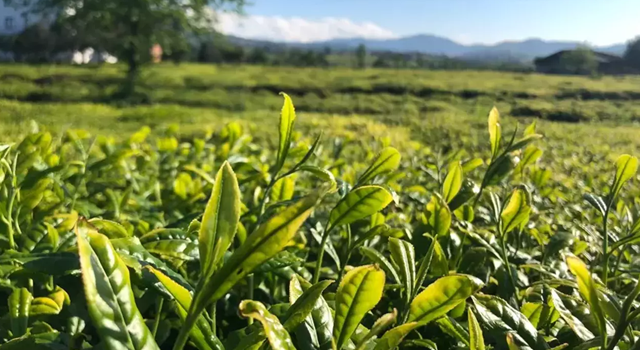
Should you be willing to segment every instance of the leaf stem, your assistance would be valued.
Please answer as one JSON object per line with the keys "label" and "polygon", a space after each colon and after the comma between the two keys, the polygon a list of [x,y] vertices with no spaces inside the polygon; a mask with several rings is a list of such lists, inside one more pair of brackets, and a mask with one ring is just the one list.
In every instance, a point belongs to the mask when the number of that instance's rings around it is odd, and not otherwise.
{"label": "leaf stem", "polygon": [[610,211],[611,206],[613,202],[613,198],[612,198],[603,216],[603,255],[602,270],[603,268],[602,276],[602,280],[605,287],[609,286],[608,285],[608,273],[609,268],[608,264],[609,258],[608,245],[609,241],[608,232],[608,219]]}
{"label": "leaf stem", "polygon": [[164,299],[163,297],[159,297],[159,301],[157,305],[155,318],[154,322],[153,331],[152,333],[154,338],[156,338],[157,331],[159,327],[161,314],[162,312],[163,307]]}
{"label": "leaf stem", "polygon": [[318,283],[320,276],[320,271],[322,267],[322,263],[325,250],[325,246],[328,241],[329,235],[333,227],[327,227],[325,224],[325,230],[324,230],[316,262],[313,279],[313,284]]}
{"label": "leaf stem", "polygon": [[501,247],[503,262],[505,264],[505,268],[508,275],[510,283],[511,283],[515,298],[519,307],[520,302],[518,294],[518,290],[516,282],[512,273],[511,266],[509,261],[508,254],[506,246],[506,233],[505,235],[499,225],[498,231],[501,238]]}

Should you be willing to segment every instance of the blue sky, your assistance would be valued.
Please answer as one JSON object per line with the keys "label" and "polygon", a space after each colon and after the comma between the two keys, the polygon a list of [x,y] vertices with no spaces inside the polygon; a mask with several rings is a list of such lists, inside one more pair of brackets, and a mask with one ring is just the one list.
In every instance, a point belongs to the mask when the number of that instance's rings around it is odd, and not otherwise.
{"label": "blue sky", "polygon": [[351,37],[358,36],[381,38],[427,33],[444,36],[463,43],[493,43],[508,40],[518,40],[535,37],[550,40],[575,40],[597,45],[606,45],[624,42],[640,34],[640,0],[433,0],[255,0],[245,10],[247,17],[240,19],[234,17],[221,20],[224,31],[241,36],[284,41],[312,41],[338,37]]}

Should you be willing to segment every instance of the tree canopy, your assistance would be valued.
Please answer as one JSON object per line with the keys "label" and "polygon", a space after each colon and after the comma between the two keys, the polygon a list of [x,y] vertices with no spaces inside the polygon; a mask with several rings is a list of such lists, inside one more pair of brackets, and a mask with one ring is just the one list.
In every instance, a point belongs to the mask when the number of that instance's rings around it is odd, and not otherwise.
{"label": "tree canopy", "polygon": [[627,61],[629,65],[637,69],[640,69],[640,36],[629,42],[624,56],[625,60]]}
{"label": "tree canopy", "polygon": [[[176,50],[183,50],[190,34],[212,29],[215,10],[226,10],[241,11],[245,4],[245,0],[76,0],[40,0],[32,4],[29,10],[51,18],[58,24],[66,28],[78,37],[78,42],[86,43],[96,49],[106,51],[124,61],[129,66],[129,77],[134,81],[142,65],[150,61],[150,51],[154,44],[161,45],[164,52],[169,54]],[[24,0],[5,0],[9,5],[25,6]]]}

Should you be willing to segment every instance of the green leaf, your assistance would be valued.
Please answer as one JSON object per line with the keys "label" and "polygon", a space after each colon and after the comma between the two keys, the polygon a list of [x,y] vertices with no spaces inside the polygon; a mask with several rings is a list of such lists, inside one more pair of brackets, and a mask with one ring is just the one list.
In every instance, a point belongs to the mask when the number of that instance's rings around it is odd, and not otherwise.
{"label": "green leaf", "polygon": [[[310,214],[324,193],[323,189],[304,198],[283,210],[261,225],[256,231],[249,235],[244,243],[234,252],[226,263],[209,279],[202,283],[207,289],[197,289],[187,318],[184,323],[174,347],[177,350],[182,349],[186,340],[187,333],[206,306],[220,299],[239,281],[252,272],[255,268],[271,258],[284,249]],[[198,298],[198,294],[203,295]]]}
{"label": "green leaf", "polygon": [[236,232],[240,215],[241,196],[236,176],[232,168],[229,163],[225,161],[217,173],[211,196],[205,210],[198,235],[201,266],[200,284],[198,289],[206,289],[205,283],[215,272],[220,261],[232,242]]}
{"label": "green leaf", "polygon": [[563,321],[571,328],[578,338],[584,341],[590,340],[594,337],[593,333],[588,329],[586,328],[579,318],[575,317],[565,306],[557,292],[555,290],[551,290],[550,295],[552,304],[558,312]]}
{"label": "green leaf", "polygon": [[460,162],[454,162],[449,166],[449,170],[443,184],[443,197],[444,201],[448,203],[452,201],[461,189],[463,180],[463,171]]}
{"label": "green leaf", "polygon": [[356,350],[364,350],[367,348],[369,340],[373,339],[375,337],[380,334],[395,323],[397,318],[397,311],[395,308],[392,313],[388,313],[378,318],[367,334],[359,343],[356,347]]}
{"label": "green leaf", "polygon": [[396,283],[403,283],[398,272],[391,262],[386,258],[382,254],[376,250],[368,247],[360,247],[359,250],[362,255],[366,257],[374,263],[382,268],[386,273],[391,275]]}
{"label": "green leaf", "polygon": [[377,305],[381,298],[385,282],[385,274],[379,267],[372,265],[367,265],[354,268],[346,274],[339,287],[336,294],[335,310],[335,320],[333,332],[333,336],[338,350],[342,349],[347,343],[349,339],[356,329],[367,312]]}
{"label": "green leaf", "polygon": [[30,292],[25,288],[14,289],[8,300],[9,315],[11,330],[13,337],[19,337],[26,334],[29,322],[29,314],[33,298]]}
{"label": "green leaf", "polygon": [[494,161],[490,165],[485,175],[485,186],[497,185],[508,176],[515,167],[513,158],[507,154],[499,157]]}
{"label": "green leaf", "polygon": [[536,121],[534,120],[530,125],[526,127],[523,134],[525,135],[523,136],[528,136],[534,134],[535,134],[536,126]]}
{"label": "green leaf", "polygon": [[392,200],[391,194],[386,190],[379,186],[362,186],[352,191],[339,201],[330,214],[329,225],[331,228],[342,225],[349,224],[373,214],[385,208]]}
{"label": "green leaf", "polygon": [[133,236],[120,224],[116,222],[108,220],[100,219],[92,219],[88,222],[95,227],[97,231],[111,239],[125,238]]}
{"label": "green leaf", "polygon": [[600,214],[604,217],[606,210],[606,206],[607,206],[602,198],[602,197],[589,193],[585,194],[584,194],[583,198],[590,204],[600,212]]}
{"label": "green leaf", "polygon": [[530,195],[524,186],[518,186],[513,192],[506,206],[502,211],[501,216],[501,228],[503,235],[514,230],[524,224],[529,220],[531,209],[530,205],[531,201]]}
{"label": "green leaf", "polygon": [[295,187],[295,176],[290,175],[277,181],[272,188],[270,195],[270,200],[273,202],[281,202],[290,200],[293,198]]}
{"label": "green leaf", "polygon": [[325,169],[315,166],[306,165],[299,167],[299,171],[307,172],[311,174],[322,181],[327,182],[331,184],[331,188],[333,189],[337,187],[337,183],[333,174],[329,171]]}
{"label": "green leaf", "polygon": [[522,154],[521,160],[517,166],[517,171],[519,172],[523,171],[525,167],[534,163],[543,155],[543,151],[535,146],[531,145],[524,150]]}
{"label": "green leaf", "polygon": [[469,338],[470,338],[469,332],[461,325],[456,320],[449,316],[445,316],[434,321],[440,329],[446,334],[456,339],[467,346],[470,346]]}
{"label": "green leaf", "polygon": [[441,245],[437,240],[433,240],[432,243],[434,246],[433,255],[430,268],[431,273],[436,276],[442,276],[448,274],[449,270],[449,261]]}
{"label": "green leaf", "polygon": [[422,326],[436,319],[445,315],[459,304],[467,299],[482,287],[483,283],[478,279],[472,276],[464,275],[453,275],[440,278],[430,285],[418,295],[411,303],[408,322],[417,322]]}
{"label": "green leaf", "polygon": [[392,260],[399,268],[401,280],[407,297],[407,302],[410,302],[416,277],[415,264],[415,253],[413,245],[410,243],[393,237],[389,238],[388,247],[391,254]]}
{"label": "green leaf", "polygon": [[[298,340],[298,345],[304,349],[323,350],[330,350],[334,348],[332,333],[334,325],[332,311],[324,298],[321,295],[317,300],[310,314],[306,319],[303,325],[299,327],[296,333]],[[301,296],[304,291],[308,291],[312,285],[301,277],[296,275],[296,281],[291,280],[290,287],[290,301],[295,301]]]}
{"label": "green leaf", "polygon": [[433,236],[437,237],[446,235],[449,231],[451,225],[452,217],[451,212],[445,201],[441,197],[434,195],[426,206],[427,216],[427,222]]}
{"label": "green leaf", "polygon": [[517,310],[513,308],[503,299],[493,296],[480,294],[473,297],[474,304],[476,309],[476,315],[485,330],[494,334],[497,341],[504,341],[507,333],[512,333],[524,343],[534,350],[544,350],[550,348],[542,336],[538,333],[536,329],[526,317]]}
{"label": "green leaf", "polygon": [[470,340],[470,344],[469,346],[470,350],[485,350],[484,340],[482,331],[473,311],[470,308],[468,311],[468,320]]}
{"label": "green leaf", "polygon": [[115,350],[117,349],[144,350],[159,349],[152,334],[147,327],[135,303],[135,297],[131,288],[128,269],[115,251],[107,237],[92,230],[83,227],[76,229],[82,276],[87,304],[87,308],[97,332],[106,348]]}
{"label": "green leaf", "polygon": [[401,156],[397,149],[390,147],[386,147],[378,154],[369,167],[359,178],[356,184],[356,187],[360,186],[368,182],[377,176],[391,172],[397,169],[400,164]]}
{"label": "green leaf", "polygon": [[462,163],[461,165],[462,167],[463,173],[468,173],[483,165],[484,165],[484,161],[480,158],[474,158],[469,160]]}
{"label": "green leaf", "polygon": [[[175,302],[176,310],[180,319],[184,322],[192,301],[191,293],[184,287],[160,271],[148,265],[146,269],[153,274],[163,287],[171,296]],[[218,338],[214,334],[208,321],[207,320],[208,316],[206,312],[200,316],[196,322],[195,327],[191,328],[190,337],[191,340],[199,350],[224,350],[224,347]]]}
{"label": "green leaf", "polygon": [[[326,280],[317,283],[299,295],[295,295],[295,299],[292,297],[290,298],[291,306],[284,317],[284,326],[287,331],[292,332],[309,316],[323,292],[327,287],[334,282],[330,280]],[[297,278],[297,276],[294,276],[290,283],[300,283]],[[295,286],[289,288],[296,290]]]}
{"label": "green leaf", "polygon": [[540,139],[544,136],[537,134],[530,134],[517,141],[512,144],[507,148],[506,152],[512,152],[522,148],[530,143]]}
{"label": "green leaf", "polygon": [[622,154],[616,161],[616,172],[613,184],[611,190],[611,195],[610,199],[615,198],[618,194],[625,183],[634,177],[637,171],[638,167],[638,159],[626,154]]}
{"label": "green leaf", "polygon": [[54,291],[48,295],[44,297],[38,297],[32,300],[30,311],[30,314],[35,316],[40,315],[56,315],[60,313],[65,305],[70,305],[70,300],[69,296],[65,290],[57,286]]}
{"label": "green leaf", "polygon": [[411,322],[396,327],[386,332],[382,338],[378,341],[374,350],[391,350],[397,348],[405,337],[412,331],[420,326],[420,324],[416,322]]}
{"label": "green leaf", "polygon": [[147,251],[164,259],[174,259],[186,261],[195,261],[199,259],[199,248],[197,240],[191,238],[185,233],[176,235],[174,232],[179,230],[173,230],[155,234],[152,238],[147,235],[140,237],[144,247]]}
{"label": "green leaf", "polygon": [[258,320],[262,325],[265,333],[273,350],[296,350],[288,333],[280,322],[277,317],[268,312],[264,305],[260,302],[248,300],[244,300],[240,304],[239,310],[241,315],[246,318],[252,318]]}
{"label": "green leaf", "polygon": [[279,134],[279,146],[277,156],[277,160],[275,168],[277,172],[282,168],[285,162],[291,143],[294,123],[296,118],[295,109],[291,99],[287,94],[281,92],[280,94],[285,98],[280,117]]}
{"label": "green leaf", "polygon": [[591,312],[595,319],[601,336],[607,336],[606,328],[607,326],[604,313],[602,309],[597,291],[597,287],[586,265],[578,258],[574,256],[567,256],[566,261],[570,270],[576,277],[580,294],[585,301],[589,304]]}
{"label": "green leaf", "polygon": [[498,153],[500,145],[501,137],[501,133],[500,116],[499,112],[496,107],[493,107],[489,114],[488,121],[488,127],[490,139],[492,159],[495,159]]}
{"label": "green leaf", "polygon": [[468,179],[465,179],[461,188],[457,195],[448,203],[448,206],[452,212],[462,206],[477,195],[481,189],[474,182]]}

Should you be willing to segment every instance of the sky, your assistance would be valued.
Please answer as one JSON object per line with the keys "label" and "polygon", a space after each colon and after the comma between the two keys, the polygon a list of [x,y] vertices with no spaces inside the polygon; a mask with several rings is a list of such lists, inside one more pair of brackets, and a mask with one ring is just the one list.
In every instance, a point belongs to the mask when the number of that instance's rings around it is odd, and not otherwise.
{"label": "sky", "polygon": [[464,44],[480,43],[489,44],[511,40],[521,40],[531,38],[578,41],[598,46],[624,43],[640,34],[640,0],[386,0],[249,0],[254,2],[246,7],[244,16],[229,14],[220,14],[218,27],[225,33],[247,38],[292,42],[310,42],[341,38],[361,37],[375,39],[383,39],[420,34],[431,34],[446,37]]}

